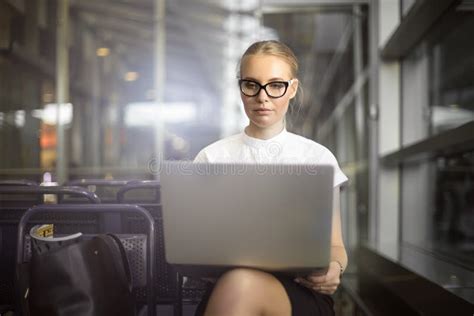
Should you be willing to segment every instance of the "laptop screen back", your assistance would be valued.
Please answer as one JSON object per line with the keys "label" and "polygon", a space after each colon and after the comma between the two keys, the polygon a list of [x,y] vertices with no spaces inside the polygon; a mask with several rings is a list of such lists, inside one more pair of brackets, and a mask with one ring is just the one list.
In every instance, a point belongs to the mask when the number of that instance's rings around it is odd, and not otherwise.
{"label": "laptop screen back", "polygon": [[220,164],[209,164],[175,162],[164,164],[160,176],[162,195],[166,261],[172,264],[202,266],[248,267],[274,271],[294,271],[325,267],[329,262],[332,217],[333,187],[333,167],[326,165],[280,165]]}

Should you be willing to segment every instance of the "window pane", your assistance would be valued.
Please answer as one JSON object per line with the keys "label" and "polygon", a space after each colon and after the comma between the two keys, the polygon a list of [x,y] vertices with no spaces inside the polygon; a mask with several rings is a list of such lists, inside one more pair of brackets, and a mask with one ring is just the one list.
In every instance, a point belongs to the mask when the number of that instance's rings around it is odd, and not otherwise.
{"label": "window pane", "polygon": [[449,157],[441,157],[433,161],[429,161],[416,165],[405,164],[403,182],[403,224],[402,228],[404,241],[444,255],[449,258],[469,267],[474,268],[474,151]]}
{"label": "window pane", "polygon": [[[474,43],[471,38],[474,28],[474,12],[462,11],[454,8],[443,16],[429,31],[424,40],[402,61],[402,110],[402,145],[408,145],[428,139],[432,136],[474,120]],[[474,268],[474,148],[464,147],[463,151],[459,148],[445,148],[455,154],[448,155],[439,153],[435,158],[406,162],[402,166],[401,191],[402,223],[401,227],[402,241],[433,252],[470,268]]]}
{"label": "window pane", "polygon": [[472,32],[474,29],[474,16],[461,14],[455,15],[460,18],[455,25],[447,25],[440,30],[440,39],[432,45],[430,51],[430,79],[431,133],[435,134],[448,129],[454,128],[467,122],[474,120],[474,42],[472,39]]}

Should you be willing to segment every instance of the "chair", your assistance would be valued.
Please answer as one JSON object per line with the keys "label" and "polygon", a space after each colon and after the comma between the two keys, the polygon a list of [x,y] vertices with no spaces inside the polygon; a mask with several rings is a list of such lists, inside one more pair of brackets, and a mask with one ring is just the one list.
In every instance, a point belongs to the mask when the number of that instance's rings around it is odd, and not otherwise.
{"label": "chair", "polygon": [[[117,180],[95,179],[77,179],[66,182],[66,186],[76,186],[84,188],[90,192],[97,194],[101,200],[101,204],[114,204],[118,203],[117,192],[128,183],[133,180]],[[121,223],[121,216],[118,214],[103,214],[103,222],[107,224],[109,228],[115,231],[120,231]],[[63,203],[72,204],[77,203],[81,203],[77,198],[69,196],[69,197],[59,202]]]}
{"label": "chair", "polygon": [[153,219],[147,211],[140,207],[135,205],[118,204],[103,204],[99,205],[87,204],[75,204],[73,205],[59,204],[57,205],[40,205],[29,209],[21,218],[18,227],[18,236],[17,234],[18,246],[16,252],[16,279],[17,311],[21,311],[23,293],[24,275],[31,251],[31,247],[25,236],[27,229],[27,225],[32,217],[37,214],[46,213],[57,213],[65,214],[81,212],[91,214],[117,213],[119,214],[128,213],[132,213],[140,215],[146,223],[146,236],[144,239],[142,234],[118,234],[119,238],[125,247],[132,272],[133,285],[135,289],[145,286],[147,297],[146,295],[147,316],[155,316],[156,312],[155,303],[155,273],[154,269],[155,247],[155,228]]}
{"label": "chair", "polygon": [[0,186],[36,186],[39,184],[33,181],[24,179],[25,180],[0,180]]}
{"label": "chair", "polygon": [[[87,189],[88,191],[93,192],[99,196],[103,204],[113,203],[117,203],[117,192],[128,183],[134,180],[117,180],[95,179],[80,179],[76,180],[72,180],[65,183],[66,186],[74,186],[83,187]],[[71,199],[68,203],[72,203],[75,201]]]}
{"label": "chair", "polygon": [[[100,199],[93,193],[89,192],[82,188],[66,187],[49,187],[26,185],[1,185],[0,190],[0,254],[1,258],[0,263],[0,306],[3,309],[13,309],[13,294],[14,268],[17,234],[17,226],[21,217],[27,209],[35,205],[43,204],[42,197],[47,194],[64,195],[71,195],[78,196],[91,203],[100,203]],[[81,214],[83,213],[70,214],[66,217],[51,213],[43,214],[41,218],[35,220],[46,220],[50,223],[61,223],[65,224],[61,233],[67,233],[76,231],[91,232],[96,232],[101,224],[96,214]]]}
{"label": "chair", "polygon": [[[165,304],[172,303],[174,310],[174,316],[182,316],[182,305],[184,301],[191,303],[195,303],[199,302],[205,290],[204,283],[198,280],[193,280],[186,284],[192,284],[192,286],[183,287],[183,276],[177,273],[170,264],[166,262],[164,245],[163,224],[160,191],[160,182],[152,180],[146,180],[142,181],[132,181],[118,191],[117,196],[119,203],[125,203],[136,204],[148,210],[155,220],[156,234],[156,252],[157,256],[156,260],[157,282],[157,303]],[[143,221],[132,214],[127,214],[123,219],[122,225],[132,232],[142,230]]]}

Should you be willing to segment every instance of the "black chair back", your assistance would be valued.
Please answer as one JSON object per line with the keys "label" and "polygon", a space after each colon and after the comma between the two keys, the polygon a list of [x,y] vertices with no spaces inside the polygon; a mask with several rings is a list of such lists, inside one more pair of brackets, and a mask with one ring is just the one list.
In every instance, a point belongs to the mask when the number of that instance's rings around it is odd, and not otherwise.
{"label": "black chair back", "polygon": [[[87,190],[96,194],[100,197],[102,204],[118,203],[117,192],[123,187],[133,180],[116,180],[94,179],[80,179],[78,180],[72,180],[65,183],[65,185],[70,186],[76,186],[86,188]],[[67,203],[81,203],[73,199],[69,198]]]}
{"label": "black chair back", "polygon": [[[119,203],[131,203],[136,204],[148,210],[154,219],[156,230],[156,258],[157,286],[156,290],[157,296],[157,303],[166,304],[172,303],[174,307],[174,315],[178,316],[182,315],[182,305],[183,301],[192,303],[196,303],[200,301],[206,289],[206,284],[197,280],[188,283],[193,286],[182,288],[183,279],[166,260],[165,256],[162,209],[160,191],[161,187],[159,181],[149,180],[143,181],[131,181],[127,185],[120,189],[117,195]],[[137,232],[143,230],[144,221],[132,214],[127,214],[123,219],[122,226],[126,227],[127,231]]]}
{"label": "black chair back", "polygon": [[[126,250],[128,259],[132,270],[132,277],[135,288],[145,285],[147,312],[147,316],[155,316],[156,312],[155,307],[155,266],[154,262],[155,254],[155,225],[153,219],[147,210],[135,205],[119,204],[86,204],[78,205],[59,204],[55,205],[41,205],[31,208],[22,216],[18,225],[18,232],[17,236],[18,246],[16,252],[16,281],[18,285],[24,284],[24,275],[25,265],[28,261],[30,251],[28,245],[25,241],[25,237],[28,231],[27,226],[37,214],[54,213],[66,215],[67,214],[83,213],[100,215],[108,213],[116,213],[120,214],[133,213],[142,218],[145,223],[145,227],[146,239],[141,238],[140,234],[126,235],[120,234],[118,235]],[[23,297],[22,288],[18,286],[16,292],[18,298]],[[21,310],[21,306],[17,305],[16,310]],[[147,246],[144,248],[144,240]],[[145,248],[145,256],[142,255]],[[146,271],[144,277],[142,271]]]}
{"label": "black chair back", "polygon": [[29,180],[24,179],[22,180],[0,180],[0,186],[37,186],[38,184],[37,182]]}
{"label": "black chair back", "polygon": [[[17,226],[21,218],[27,209],[35,205],[43,204],[43,197],[50,194],[55,196],[72,195],[81,197],[82,201],[93,203],[100,203],[100,199],[93,193],[89,192],[83,188],[54,186],[56,187],[12,185],[14,186],[0,186],[0,283],[0,306],[7,306],[12,307],[13,303],[13,281],[15,256],[17,236]],[[93,214],[78,212],[66,216],[57,213],[49,212],[33,219],[32,223],[46,222],[56,224],[62,223],[59,233],[68,233],[80,231],[84,233],[92,233],[98,231],[101,224],[97,214]]]}

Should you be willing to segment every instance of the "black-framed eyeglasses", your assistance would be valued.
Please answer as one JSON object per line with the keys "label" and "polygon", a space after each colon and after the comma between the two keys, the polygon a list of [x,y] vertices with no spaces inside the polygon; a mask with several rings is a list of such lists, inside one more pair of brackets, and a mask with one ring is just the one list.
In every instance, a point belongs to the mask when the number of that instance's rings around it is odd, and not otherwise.
{"label": "black-framed eyeglasses", "polygon": [[285,95],[287,91],[289,85],[291,84],[292,80],[284,81],[273,81],[263,85],[253,80],[243,79],[238,80],[240,90],[244,95],[249,97],[253,97],[259,94],[262,88],[270,98],[279,98]]}

